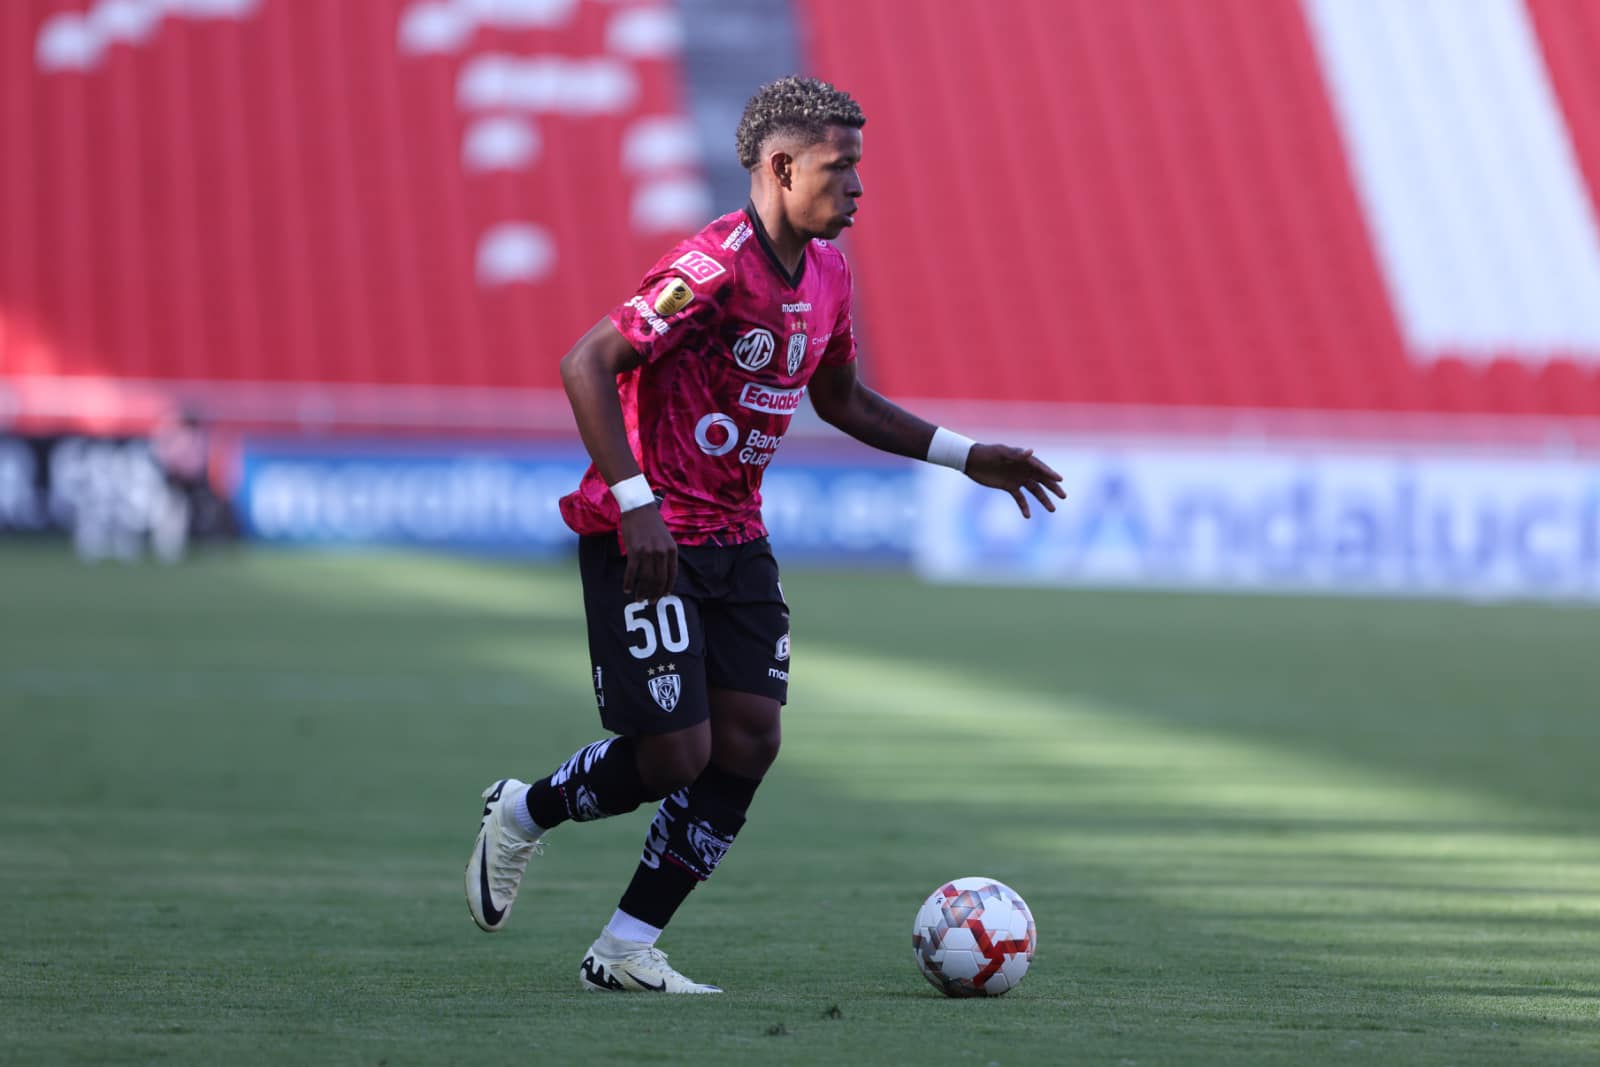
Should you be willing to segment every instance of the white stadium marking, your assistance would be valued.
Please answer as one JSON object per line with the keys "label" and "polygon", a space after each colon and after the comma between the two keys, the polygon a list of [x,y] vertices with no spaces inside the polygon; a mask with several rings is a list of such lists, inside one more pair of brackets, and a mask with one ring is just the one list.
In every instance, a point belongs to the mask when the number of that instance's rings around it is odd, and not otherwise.
{"label": "white stadium marking", "polygon": [[1446,353],[1484,360],[1512,354],[1538,361],[1558,353],[1600,364],[1600,230],[1528,12],[1520,0],[1303,0],[1389,291],[1410,351],[1425,362]]}

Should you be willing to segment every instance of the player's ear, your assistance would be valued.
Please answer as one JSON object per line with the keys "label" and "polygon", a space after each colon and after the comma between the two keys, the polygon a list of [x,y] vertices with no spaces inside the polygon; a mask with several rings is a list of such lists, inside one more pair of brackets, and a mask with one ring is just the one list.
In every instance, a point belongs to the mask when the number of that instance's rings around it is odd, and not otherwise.
{"label": "player's ear", "polygon": [[790,154],[780,151],[774,151],[767,157],[767,164],[769,172],[780,185],[786,189],[792,188],[794,164],[794,159]]}

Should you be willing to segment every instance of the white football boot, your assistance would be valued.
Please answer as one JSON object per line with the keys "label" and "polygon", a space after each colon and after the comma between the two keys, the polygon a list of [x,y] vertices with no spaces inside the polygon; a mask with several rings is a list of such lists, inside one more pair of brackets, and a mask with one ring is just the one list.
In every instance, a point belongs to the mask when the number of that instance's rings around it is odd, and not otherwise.
{"label": "white football boot", "polygon": [[502,929],[508,918],[530,859],[544,850],[542,841],[527,836],[502,801],[504,794],[519,793],[525,783],[514,778],[497,781],[483,792],[484,807],[482,820],[473,851],[465,870],[465,892],[473,920],[485,932],[494,932]]}
{"label": "white football boot", "polygon": [[719,987],[694,982],[670,966],[665,953],[649,944],[620,939],[604,930],[588,951],[580,967],[580,988],[591,991],[644,992],[683,994],[713,994],[723,992]]}

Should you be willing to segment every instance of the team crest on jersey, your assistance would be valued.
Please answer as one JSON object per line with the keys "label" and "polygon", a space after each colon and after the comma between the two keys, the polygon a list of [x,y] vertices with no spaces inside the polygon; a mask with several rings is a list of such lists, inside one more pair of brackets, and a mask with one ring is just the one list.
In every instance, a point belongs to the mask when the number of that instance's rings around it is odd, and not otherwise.
{"label": "team crest on jersey", "polygon": [[691,250],[673,262],[672,267],[682,273],[692,282],[703,283],[726,272],[724,267],[708,254],[698,250]]}
{"label": "team crest on jersey", "polygon": [[663,710],[669,713],[673,711],[681,694],[681,675],[676,673],[656,675],[648,680],[648,687],[652,697]]}
{"label": "team crest on jersey", "polygon": [[742,367],[752,372],[760,371],[770,362],[775,348],[775,341],[772,333],[765,328],[758,327],[748,330],[732,347],[732,353],[737,363]]}
{"label": "team crest on jersey", "polygon": [[792,376],[797,373],[804,361],[807,348],[807,333],[796,333],[789,336],[787,350],[787,364],[788,374]]}
{"label": "team crest on jersey", "polygon": [[659,291],[654,302],[654,308],[658,315],[669,316],[683,309],[693,300],[694,294],[690,286],[681,278],[671,278]]}

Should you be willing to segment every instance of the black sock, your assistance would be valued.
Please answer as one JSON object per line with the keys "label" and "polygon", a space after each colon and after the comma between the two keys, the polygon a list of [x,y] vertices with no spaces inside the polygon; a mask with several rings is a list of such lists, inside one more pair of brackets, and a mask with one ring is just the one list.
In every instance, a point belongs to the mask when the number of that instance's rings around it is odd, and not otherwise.
{"label": "black sock", "polygon": [[637,767],[633,740],[627,737],[617,737],[594,742],[579,750],[549,777],[532,783],[527,794],[527,811],[537,825],[548,831],[566,820],[587,821],[632,812],[652,796],[643,784]]}
{"label": "black sock", "polygon": [[651,825],[641,861],[620,902],[620,910],[652,926],[663,929],[694,887],[712,874],[745,822],[746,812],[761,781],[733,774],[710,764],[690,788],[679,791],[664,799]]}

